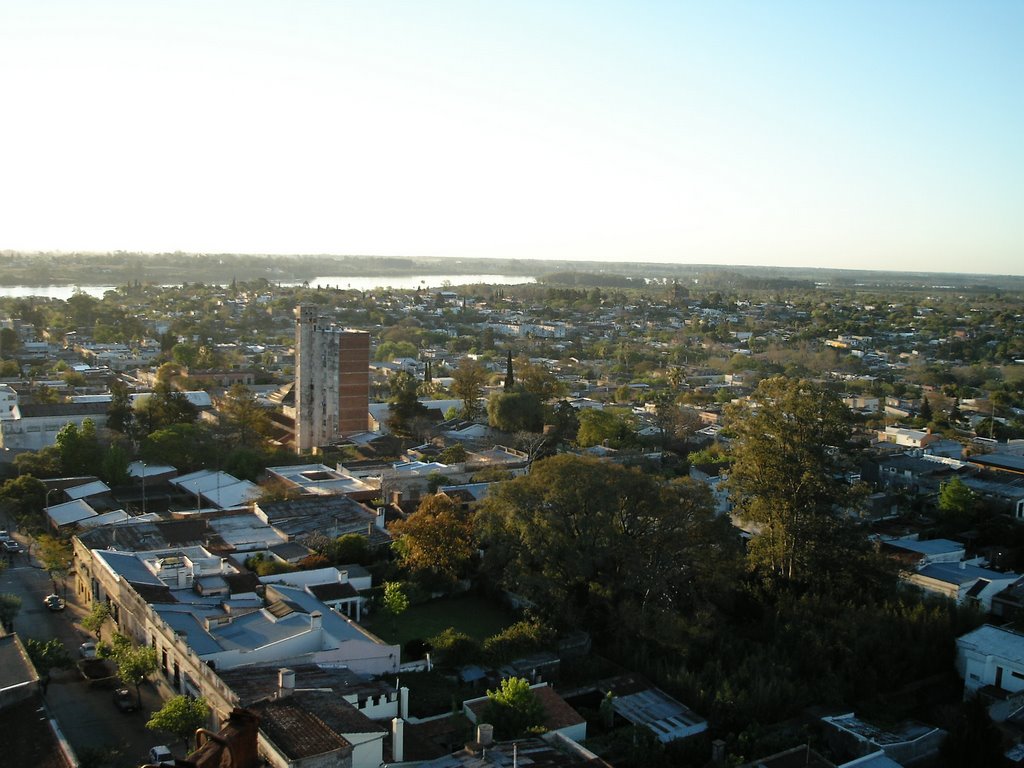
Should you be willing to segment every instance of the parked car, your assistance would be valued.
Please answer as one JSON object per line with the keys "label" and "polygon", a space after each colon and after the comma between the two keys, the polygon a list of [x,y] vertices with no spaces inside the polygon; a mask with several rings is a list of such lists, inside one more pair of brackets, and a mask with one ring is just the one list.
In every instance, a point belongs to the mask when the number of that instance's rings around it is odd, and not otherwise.
{"label": "parked car", "polygon": [[57,612],[65,610],[66,604],[65,600],[56,594],[50,594],[44,598],[44,605],[51,611]]}
{"label": "parked car", "polygon": [[20,543],[14,540],[9,539],[2,542],[4,550],[9,553],[17,553],[22,551]]}
{"label": "parked car", "polygon": [[79,648],[79,652],[82,657],[86,659],[93,659],[97,658],[96,642],[88,641],[81,644]]}
{"label": "parked car", "polygon": [[152,764],[160,765],[166,762],[170,763],[175,759],[167,746],[161,745],[159,746],[155,746],[149,750],[149,762]]}
{"label": "parked car", "polygon": [[123,712],[127,713],[139,710],[137,699],[128,688],[118,688],[113,693],[113,699],[115,706]]}
{"label": "parked car", "polygon": [[0,530],[0,542],[10,540],[10,536],[9,531],[5,530]]}

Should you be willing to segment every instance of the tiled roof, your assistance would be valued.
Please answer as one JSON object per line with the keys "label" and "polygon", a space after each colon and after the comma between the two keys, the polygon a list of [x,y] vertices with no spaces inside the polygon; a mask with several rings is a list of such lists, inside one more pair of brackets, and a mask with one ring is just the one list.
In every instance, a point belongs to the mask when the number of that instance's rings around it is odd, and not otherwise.
{"label": "tiled roof", "polygon": [[253,708],[260,717],[260,730],[292,761],[332,752],[351,752],[352,745],[319,718],[305,709],[298,701],[288,698],[269,701],[257,705]]}

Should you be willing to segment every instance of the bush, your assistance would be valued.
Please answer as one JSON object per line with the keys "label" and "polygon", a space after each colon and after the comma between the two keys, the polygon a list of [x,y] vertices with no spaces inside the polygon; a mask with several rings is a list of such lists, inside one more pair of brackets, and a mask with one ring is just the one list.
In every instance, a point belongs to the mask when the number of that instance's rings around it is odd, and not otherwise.
{"label": "bush", "polygon": [[486,639],[483,644],[483,649],[492,661],[500,663],[541,651],[548,647],[553,642],[553,634],[550,629],[536,621],[522,620],[506,628],[500,632]]}
{"label": "bush", "polygon": [[456,668],[482,660],[483,652],[481,645],[467,634],[459,631],[453,627],[449,627],[436,636],[431,638],[427,641],[439,656],[439,663],[450,668]]}

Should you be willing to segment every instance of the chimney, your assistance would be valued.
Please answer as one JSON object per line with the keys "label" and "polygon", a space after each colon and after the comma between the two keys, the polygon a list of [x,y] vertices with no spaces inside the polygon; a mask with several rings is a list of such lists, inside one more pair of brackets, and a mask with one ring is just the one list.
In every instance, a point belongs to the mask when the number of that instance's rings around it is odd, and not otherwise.
{"label": "chimney", "polygon": [[287,668],[279,668],[279,683],[278,698],[284,698],[291,695],[295,688],[295,671]]}
{"label": "chimney", "polygon": [[490,746],[493,742],[493,725],[485,723],[480,723],[477,727],[477,734],[476,739],[477,743],[484,747]]}
{"label": "chimney", "polygon": [[400,504],[402,493],[398,490],[392,490],[391,493],[391,504],[396,507]]}
{"label": "chimney", "polygon": [[401,718],[397,717],[392,720],[392,758],[394,762],[404,762],[404,722]]}
{"label": "chimney", "polygon": [[724,763],[725,758],[726,742],[721,739],[717,739],[712,742],[712,760],[716,765],[720,765]]}
{"label": "chimney", "polygon": [[385,507],[376,507],[376,526],[380,529],[385,529],[385,515],[386,511]]}
{"label": "chimney", "polygon": [[399,693],[400,693],[399,704],[399,717],[404,719],[408,717],[409,693],[409,687],[401,687]]}
{"label": "chimney", "polygon": [[322,625],[322,613],[319,611],[315,611],[310,614],[310,630],[319,630]]}

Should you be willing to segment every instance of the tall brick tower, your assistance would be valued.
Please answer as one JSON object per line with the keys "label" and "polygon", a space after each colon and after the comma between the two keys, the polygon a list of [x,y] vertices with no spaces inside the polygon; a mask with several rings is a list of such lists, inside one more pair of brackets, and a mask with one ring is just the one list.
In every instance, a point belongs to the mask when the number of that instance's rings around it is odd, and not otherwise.
{"label": "tall brick tower", "polygon": [[368,429],[369,377],[369,334],[363,331],[339,328],[320,317],[316,306],[302,305],[295,309],[296,325],[295,395],[295,449],[300,453],[316,447],[327,445],[347,435]]}

